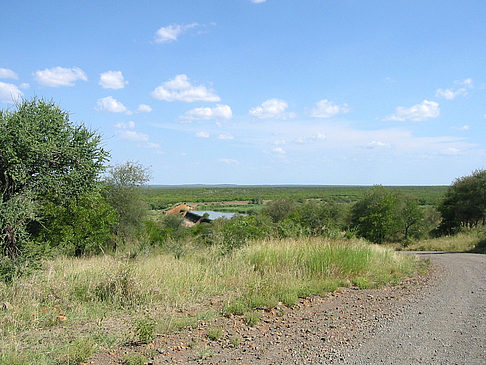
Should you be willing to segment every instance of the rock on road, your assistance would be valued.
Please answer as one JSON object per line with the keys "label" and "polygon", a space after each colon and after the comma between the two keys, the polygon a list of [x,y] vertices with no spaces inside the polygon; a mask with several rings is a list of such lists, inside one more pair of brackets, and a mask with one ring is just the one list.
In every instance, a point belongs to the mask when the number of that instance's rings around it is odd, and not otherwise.
{"label": "rock on road", "polygon": [[420,295],[409,298],[401,315],[377,327],[355,347],[344,351],[339,363],[354,364],[486,364],[486,255],[459,253],[443,253],[423,252],[414,254],[430,259],[433,264],[438,264],[444,270],[440,280],[423,290]]}

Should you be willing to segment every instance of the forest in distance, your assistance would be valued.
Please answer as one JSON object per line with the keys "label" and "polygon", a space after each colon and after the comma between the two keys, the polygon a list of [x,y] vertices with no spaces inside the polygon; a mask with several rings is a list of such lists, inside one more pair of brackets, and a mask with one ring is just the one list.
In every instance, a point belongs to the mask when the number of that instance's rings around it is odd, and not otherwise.
{"label": "forest in distance", "polygon": [[[306,199],[319,199],[326,202],[345,203],[354,203],[363,197],[370,186],[348,185],[178,185],[172,186],[150,185],[142,188],[142,196],[152,209],[164,209],[181,202],[195,202],[199,203],[212,202],[223,202],[246,201],[254,203],[270,200],[285,199],[301,200]],[[447,191],[448,186],[389,186],[388,188],[406,195],[414,196],[418,201],[420,205],[435,205]]]}

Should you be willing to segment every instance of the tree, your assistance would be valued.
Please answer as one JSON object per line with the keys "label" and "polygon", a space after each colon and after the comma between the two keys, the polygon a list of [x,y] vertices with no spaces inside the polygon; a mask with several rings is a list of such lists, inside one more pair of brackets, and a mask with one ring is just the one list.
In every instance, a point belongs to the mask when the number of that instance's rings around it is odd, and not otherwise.
{"label": "tree", "polygon": [[[116,234],[123,240],[133,234],[140,228],[148,210],[146,204],[141,198],[139,188],[150,180],[150,175],[149,170],[137,162],[129,161],[110,168],[105,181],[107,185],[106,198],[111,205],[116,209],[119,215],[119,223],[116,228]],[[114,242],[114,249],[117,249],[117,242]]]}
{"label": "tree", "polygon": [[444,198],[439,205],[438,209],[441,214],[442,221],[438,229],[439,233],[451,234],[455,233],[463,227],[469,228],[473,228],[486,223],[486,170],[476,170],[471,175],[458,178],[454,182],[448,189]]}
{"label": "tree", "polygon": [[353,206],[352,213],[352,225],[357,231],[358,235],[376,243],[383,243],[392,240],[396,234],[398,226],[398,221],[396,213],[396,209],[398,200],[397,194],[381,186],[374,186],[366,195]]}
{"label": "tree", "polygon": [[81,125],[76,125],[71,122],[68,114],[53,103],[35,98],[29,101],[25,100],[18,104],[13,111],[5,110],[0,112],[0,247],[4,254],[15,257],[21,253],[22,244],[29,239],[28,223],[43,219],[39,214],[39,206],[50,202],[59,205],[74,201],[80,196],[88,193],[97,187],[99,173],[103,171],[108,154],[100,145],[100,136]]}

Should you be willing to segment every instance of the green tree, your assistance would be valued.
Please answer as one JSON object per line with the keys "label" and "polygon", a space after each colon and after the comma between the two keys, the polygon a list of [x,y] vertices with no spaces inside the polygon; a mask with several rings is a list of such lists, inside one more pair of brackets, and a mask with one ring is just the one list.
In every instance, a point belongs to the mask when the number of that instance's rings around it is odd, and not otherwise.
{"label": "green tree", "polygon": [[98,176],[103,170],[108,154],[100,145],[100,136],[81,125],[76,125],[71,122],[68,114],[53,103],[35,98],[29,101],[25,100],[18,104],[13,111],[6,110],[0,111],[0,249],[11,258],[21,254],[22,245],[29,240],[28,224],[43,218],[39,215],[39,206],[49,203],[63,205],[96,189]]}
{"label": "green tree", "polygon": [[[123,241],[136,233],[141,227],[148,210],[147,204],[141,199],[140,187],[150,180],[149,170],[140,164],[132,161],[127,162],[111,167],[105,180],[107,185],[106,198],[109,203],[117,210],[119,217],[119,222],[116,228],[115,232],[119,239]],[[118,243],[116,239],[114,245],[115,250]]]}
{"label": "green tree", "polygon": [[375,186],[367,192],[365,196],[354,205],[352,211],[352,225],[357,231],[358,235],[376,243],[383,243],[394,239],[398,230],[398,225],[397,208],[398,198],[397,194],[381,186]]}
{"label": "green tree", "polygon": [[439,205],[438,209],[442,217],[442,221],[438,229],[440,233],[450,234],[455,233],[461,229],[461,227],[472,228],[485,224],[486,216],[486,170],[476,170],[471,175],[458,178],[454,182],[448,189],[445,196]]}

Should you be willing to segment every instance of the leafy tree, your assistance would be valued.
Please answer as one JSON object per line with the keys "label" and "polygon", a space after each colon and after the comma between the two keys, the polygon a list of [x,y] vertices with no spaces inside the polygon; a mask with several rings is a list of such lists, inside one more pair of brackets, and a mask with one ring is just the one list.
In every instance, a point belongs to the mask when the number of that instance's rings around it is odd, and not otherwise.
{"label": "leafy tree", "polygon": [[389,190],[381,186],[374,186],[365,196],[355,204],[352,210],[352,225],[357,231],[358,235],[376,243],[383,243],[392,240],[395,236],[398,228],[397,209],[398,198],[396,194]]}
{"label": "leafy tree", "polygon": [[401,232],[402,237],[405,242],[412,237],[417,238],[423,233],[420,229],[424,227],[424,211],[416,199],[410,196],[402,196],[399,200],[397,210],[397,218],[400,226]]}
{"label": "leafy tree", "polygon": [[269,202],[265,208],[264,213],[272,218],[273,222],[277,223],[278,222],[286,218],[293,210],[295,203],[293,200],[287,199],[279,199]]}
{"label": "leafy tree", "polygon": [[47,203],[62,205],[96,189],[98,177],[108,156],[107,152],[100,146],[100,136],[81,125],[76,125],[71,122],[68,114],[53,103],[35,98],[29,101],[25,100],[18,104],[13,111],[5,110],[0,112],[0,250],[11,257],[17,257],[21,252],[22,245],[29,239],[28,223],[41,220],[38,207]]}
{"label": "leafy tree", "polygon": [[480,224],[484,225],[486,220],[486,170],[476,170],[471,175],[458,178],[454,182],[448,189],[444,198],[439,205],[438,209],[442,217],[442,221],[438,229],[440,233],[452,234],[458,231],[463,227],[471,228],[476,227]]}
{"label": "leafy tree", "polygon": [[[148,210],[147,205],[141,198],[140,187],[150,180],[149,170],[138,163],[132,161],[128,161],[123,164],[117,165],[110,168],[106,180],[107,188],[106,197],[108,201],[117,211],[119,215],[119,223],[115,230],[118,237],[123,240],[136,233],[141,226]],[[115,249],[118,244],[115,240]]]}

